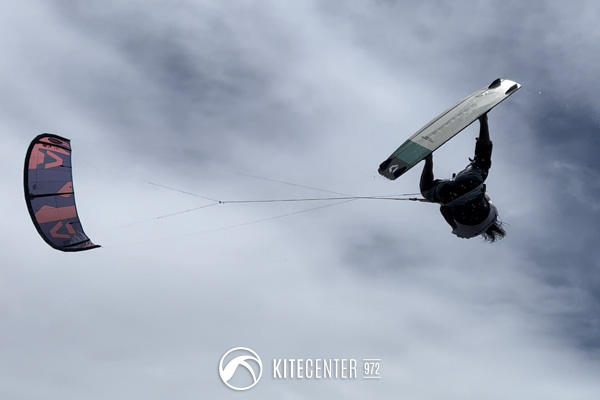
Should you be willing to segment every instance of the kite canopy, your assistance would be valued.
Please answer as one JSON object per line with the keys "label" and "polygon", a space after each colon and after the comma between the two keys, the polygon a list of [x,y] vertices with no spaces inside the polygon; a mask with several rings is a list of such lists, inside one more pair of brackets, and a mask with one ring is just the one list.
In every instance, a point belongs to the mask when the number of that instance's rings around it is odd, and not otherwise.
{"label": "kite canopy", "polygon": [[38,136],[32,141],[26,154],[24,170],[24,180],[25,198],[31,218],[39,234],[50,246],[58,250],[70,252],[87,250],[101,246],[93,244],[84,232],[77,212],[73,189],[71,163],[71,148],[69,139],[47,133]]}

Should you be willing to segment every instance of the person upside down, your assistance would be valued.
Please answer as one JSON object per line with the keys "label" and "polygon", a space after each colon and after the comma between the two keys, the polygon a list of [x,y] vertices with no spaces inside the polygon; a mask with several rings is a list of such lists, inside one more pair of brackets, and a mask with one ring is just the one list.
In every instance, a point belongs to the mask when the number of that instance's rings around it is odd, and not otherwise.
{"label": "person upside down", "polygon": [[444,180],[434,179],[432,153],[425,160],[425,164],[420,181],[420,192],[426,200],[440,204],[440,211],[446,221],[452,228],[452,233],[461,238],[471,238],[481,235],[486,242],[494,242],[505,237],[506,233],[501,222],[498,218],[498,211],[486,194],[486,185],[484,184],[491,166],[491,157],[493,145],[490,139],[486,113],[479,118],[480,129],[475,148],[475,155],[468,166],[450,179]]}

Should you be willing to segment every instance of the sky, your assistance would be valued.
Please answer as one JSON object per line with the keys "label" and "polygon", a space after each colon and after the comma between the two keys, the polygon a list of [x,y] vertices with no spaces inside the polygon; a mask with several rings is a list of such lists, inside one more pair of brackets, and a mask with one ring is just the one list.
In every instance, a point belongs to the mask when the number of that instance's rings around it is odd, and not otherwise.
{"label": "sky", "polygon": [[[3,180],[0,285],[0,399],[163,399],[232,398],[293,400],[321,398],[434,399],[597,399],[600,392],[600,250],[597,245],[600,207],[600,107],[596,101],[600,5],[595,1],[343,1],[109,1],[4,1],[0,6],[0,133],[4,147],[0,173]],[[405,201],[370,200],[233,204],[215,204],[219,201],[409,194],[418,192],[420,165],[393,182],[378,175],[376,167],[413,133],[446,108],[499,77],[518,81],[523,88],[488,114],[494,161],[486,185],[506,225],[507,238],[494,244],[455,238],[434,205]],[[72,139],[74,184],[79,212],[86,233],[102,248],[71,254],[58,252],[45,244],[32,225],[23,197],[23,161],[29,141],[44,131]],[[272,359],[380,359],[380,379],[272,379]],[[265,372],[256,386],[245,392],[232,391],[219,379],[218,360],[232,347],[249,347],[261,357]],[[478,130],[475,123],[438,150],[434,155],[435,177],[446,178],[463,168],[472,154]]]}

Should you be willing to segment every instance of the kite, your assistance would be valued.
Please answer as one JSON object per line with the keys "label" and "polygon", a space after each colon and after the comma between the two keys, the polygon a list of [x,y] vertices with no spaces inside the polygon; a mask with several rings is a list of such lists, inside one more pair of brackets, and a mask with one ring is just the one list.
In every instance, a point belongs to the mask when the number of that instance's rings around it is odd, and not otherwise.
{"label": "kite", "polygon": [[53,134],[45,133],[38,136],[31,142],[25,158],[24,173],[24,182],[25,198],[32,221],[41,237],[53,248],[61,251],[70,252],[82,251],[100,247],[92,242],[84,232],[78,214],[75,202],[72,178],[70,140]]}

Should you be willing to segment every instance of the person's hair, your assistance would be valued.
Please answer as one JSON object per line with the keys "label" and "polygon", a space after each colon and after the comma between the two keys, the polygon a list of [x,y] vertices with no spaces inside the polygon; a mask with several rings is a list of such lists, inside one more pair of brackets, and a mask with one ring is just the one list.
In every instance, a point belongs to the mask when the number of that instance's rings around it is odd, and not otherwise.
{"label": "person's hair", "polygon": [[486,231],[481,234],[485,242],[492,243],[502,239],[506,236],[506,232],[503,227],[504,223],[497,219]]}

